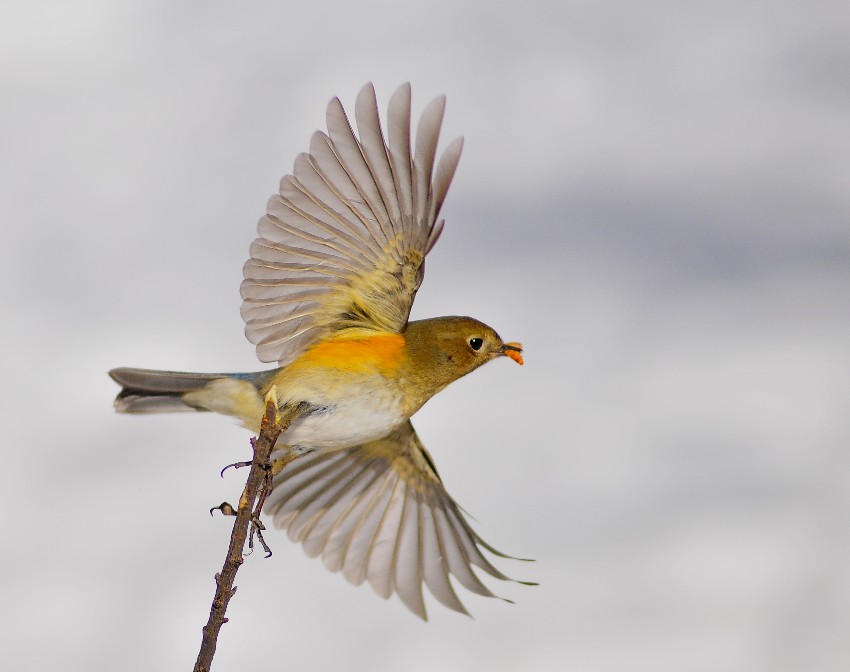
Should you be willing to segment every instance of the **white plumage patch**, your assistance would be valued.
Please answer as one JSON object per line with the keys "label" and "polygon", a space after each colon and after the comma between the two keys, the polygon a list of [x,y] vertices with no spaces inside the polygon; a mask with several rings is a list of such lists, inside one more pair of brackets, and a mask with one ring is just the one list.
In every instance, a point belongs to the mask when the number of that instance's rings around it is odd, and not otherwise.
{"label": "white plumage patch", "polygon": [[395,399],[388,399],[383,402],[367,394],[358,394],[343,399],[331,406],[320,407],[317,411],[296,419],[287,431],[278,441],[278,445],[297,445],[320,450],[334,450],[351,447],[385,436],[402,423],[406,419]]}

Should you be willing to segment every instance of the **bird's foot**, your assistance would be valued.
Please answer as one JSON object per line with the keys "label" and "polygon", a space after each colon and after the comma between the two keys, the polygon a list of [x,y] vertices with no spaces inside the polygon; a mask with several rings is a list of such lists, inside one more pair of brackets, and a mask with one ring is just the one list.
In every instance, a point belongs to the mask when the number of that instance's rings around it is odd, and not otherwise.
{"label": "bird's foot", "polygon": [[231,505],[227,502],[222,502],[219,506],[213,507],[209,510],[211,517],[215,510],[219,510],[223,515],[228,516],[237,516],[237,510]]}
{"label": "bird's foot", "polygon": [[224,475],[224,473],[227,469],[232,468],[237,469],[245,467],[250,467],[253,463],[253,461],[241,461],[233,463],[227,465],[221,470],[220,475],[222,478]]}
{"label": "bird's foot", "polygon": [[[281,470],[285,464],[275,469],[275,463],[266,463],[256,465],[263,471],[263,478],[256,503],[251,513],[248,540],[248,550],[247,555],[253,552],[255,539],[259,542],[268,557],[272,556],[272,551],[264,539],[262,532],[266,529],[259,517],[266,499],[272,489],[272,477]],[[219,505],[210,509],[210,516],[217,510],[227,516],[238,516],[238,509],[227,502],[223,502]],[[254,465],[254,461],[242,461],[228,465],[221,470],[222,477],[225,471],[231,467],[237,469]],[[240,507],[244,503],[240,502]]]}
{"label": "bird's foot", "polygon": [[266,554],[265,557],[267,558],[272,556],[272,551],[264,539],[262,532],[266,529],[259,517],[258,513],[254,512],[251,517],[249,537],[248,541],[249,551],[245,555],[252,553],[254,549],[254,539],[256,538],[262,547]]}
{"label": "bird's foot", "polygon": [[264,470],[263,480],[260,487],[257,500],[251,516],[251,524],[249,536],[249,553],[253,551],[254,538],[256,537],[266,553],[267,558],[272,555],[272,551],[264,540],[262,533],[266,528],[260,520],[260,516],[267,496],[271,493],[273,486],[273,464],[266,463],[259,466]]}

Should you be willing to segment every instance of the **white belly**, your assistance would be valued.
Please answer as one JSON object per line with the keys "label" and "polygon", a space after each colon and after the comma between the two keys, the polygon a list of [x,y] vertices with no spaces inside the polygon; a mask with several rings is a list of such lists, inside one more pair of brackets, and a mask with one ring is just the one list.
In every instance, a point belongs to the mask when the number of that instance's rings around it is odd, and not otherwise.
{"label": "white belly", "polygon": [[407,419],[400,411],[394,399],[379,400],[372,396],[355,396],[304,416],[297,418],[286,432],[278,441],[278,446],[284,445],[316,450],[333,450],[346,448],[384,437]]}

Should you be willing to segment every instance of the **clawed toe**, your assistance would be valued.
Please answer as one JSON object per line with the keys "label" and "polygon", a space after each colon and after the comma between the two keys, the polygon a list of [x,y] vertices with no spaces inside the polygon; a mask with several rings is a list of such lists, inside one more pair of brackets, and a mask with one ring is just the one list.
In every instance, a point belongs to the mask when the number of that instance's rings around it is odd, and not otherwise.
{"label": "clawed toe", "polygon": [[245,467],[249,467],[254,463],[251,461],[240,461],[225,466],[220,472],[220,476],[223,477],[224,473],[227,469],[232,468],[237,469]]}
{"label": "clawed toe", "polygon": [[227,502],[222,502],[219,506],[213,507],[209,510],[212,517],[214,510],[219,510],[223,515],[228,516],[237,516],[237,510],[231,505]]}

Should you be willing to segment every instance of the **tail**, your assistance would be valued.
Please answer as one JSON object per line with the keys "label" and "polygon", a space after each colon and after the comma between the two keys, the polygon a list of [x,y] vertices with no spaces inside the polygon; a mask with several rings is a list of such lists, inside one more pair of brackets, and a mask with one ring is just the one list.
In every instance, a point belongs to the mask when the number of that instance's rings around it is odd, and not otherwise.
{"label": "tail", "polygon": [[124,413],[154,413],[211,410],[203,406],[187,402],[183,396],[188,393],[202,389],[214,380],[228,379],[250,384],[259,390],[276,370],[272,370],[253,373],[237,373],[233,374],[221,373],[210,374],[163,371],[129,368],[117,368],[109,371],[109,376],[122,387],[114,402],[116,412]]}

